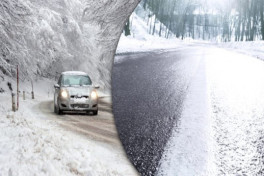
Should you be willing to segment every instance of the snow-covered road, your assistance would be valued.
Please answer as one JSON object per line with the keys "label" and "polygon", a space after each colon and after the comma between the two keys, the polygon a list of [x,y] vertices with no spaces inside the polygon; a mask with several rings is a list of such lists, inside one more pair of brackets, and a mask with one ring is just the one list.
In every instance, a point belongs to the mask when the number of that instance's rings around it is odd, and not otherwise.
{"label": "snow-covered road", "polygon": [[263,164],[264,152],[263,148],[264,138],[264,62],[254,58],[221,49],[209,48],[205,51],[204,58],[200,63],[200,67],[189,88],[181,117],[164,152],[163,157],[158,175],[174,176],[177,175],[264,175]]}
{"label": "snow-covered road", "polygon": [[97,141],[101,141],[105,143],[108,143],[114,146],[121,146],[120,143],[117,132],[115,127],[114,120],[112,113],[111,103],[104,100],[106,98],[100,98],[99,114],[96,116],[87,116],[86,114],[69,112],[65,114],[61,115],[56,115],[53,111],[53,101],[44,101],[36,105],[33,109],[37,112],[41,112],[46,116],[43,118],[47,118],[56,122],[66,129],[69,130],[80,133],[88,137]]}
{"label": "snow-covered road", "polygon": [[118,139],[111,110],[110,103],[101,102],[101,108],[97,117],[78,114],[71,114],[58,116],[53,113],[53,104],[49,98],[37,95],[35,100],[30,100],[28,93],[26,101],[20,100],[20,109],[17,113],[10,112],[11,107],[10,96],[8,93],[0,94],[0,176],[9,175],[91,175],[95,176],[108,175],[118,176],[127,175],[134,176],[138,175],[134,168],[127,159]]}

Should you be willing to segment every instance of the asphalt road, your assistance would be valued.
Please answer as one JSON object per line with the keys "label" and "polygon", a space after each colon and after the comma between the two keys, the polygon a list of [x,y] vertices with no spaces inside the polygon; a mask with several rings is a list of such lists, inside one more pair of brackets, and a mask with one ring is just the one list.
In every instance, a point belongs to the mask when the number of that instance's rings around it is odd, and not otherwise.
{"label": "asphalt road", "polygon": [[198,70],[201,59],[204,58],[204,49],[197,47],[190,47],[176,50],[162,51],[143,53],[128,54],[116,57],[113,69],[112,80],[113,111],[118,132],[126,152],[129,158],[142,175],[154,175],[158,168],[159,162],[161,158],[167,142],[171,134],[172,129],[176,124],[181,115],[182,107],[188,87],[193,77]]}
{"label": "asphalt road", "polygon": [[264,61],[245,55],[207,45],[194,45],[176,50],[129,54],[117,57],[113,70],[112,81],[113,111],[118,132],[121,140],[129,158],[142,175],[174,176],[179,175],[263,175],[264,171],[264,152],[263,148],[264,140]]}

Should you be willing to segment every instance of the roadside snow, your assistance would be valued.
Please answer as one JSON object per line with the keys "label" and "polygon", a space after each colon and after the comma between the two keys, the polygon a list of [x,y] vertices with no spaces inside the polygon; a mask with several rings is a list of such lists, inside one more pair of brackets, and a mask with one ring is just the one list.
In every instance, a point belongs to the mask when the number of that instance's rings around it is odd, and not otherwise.
{"label": "roadside snow", "polygon": [[212,47],[207,49],[199,70],[193,80],[185,101],[182,116],[177,124],[170,140],[167,145],[160,164],[160,169],[158,175],[170,176],[183,175],[263,175],[263,128],[264,120],[263,116],[264,112],[263,106],[264,102],[264,62],[245,55]]}
{"label": "roadside snow", "polygon": [[213,137],[212,124],[210,116],[210,95],[208,89],[206,70],[206,65],[204,60],[202,59],[199,66],[198,70],[191,82],[188,93],[186,97],[184,106],[181,118],[175,127],[170,140],[168,143],[160,163],[160,169],[157,175],[167,176],[184,175],[214,175],[215,171],[214,158],[214,146]]}
{"label": "roadside snow", "polygon": [[263,137],[264,111],[263,107],[264,101],[264,62],[251,57],[233,52],[226,51],[215,49],[208,58],[208,77],[210,81],[212,112],[211,117],[214,122],[215,140],[217,144],[216,147],[216,160],[218,171],[217,175],[263,175]]}
{"label": "roadside snow", "polygon": [[148,35],[150,34],[145,34],[146,40],[137,39],[130,36],[127,37],[122,34],[122,35],[119,42],[117,50],[117,54],[129,53],[133,52],[146,52],[155,50],[166,49],[170,49],[177,48],[185,44],[187,43],[176,38],[174,39],[170,39],[162,38],[154,36]]}
{"label": "roadside snow", "polygon": [[247,41],[245,42],[228,42],[218,43],[217,46],[220,47],[230,50],[238,52],[242,54],[244,54],[255,57],[261,60],[264,60],[264,41]]}

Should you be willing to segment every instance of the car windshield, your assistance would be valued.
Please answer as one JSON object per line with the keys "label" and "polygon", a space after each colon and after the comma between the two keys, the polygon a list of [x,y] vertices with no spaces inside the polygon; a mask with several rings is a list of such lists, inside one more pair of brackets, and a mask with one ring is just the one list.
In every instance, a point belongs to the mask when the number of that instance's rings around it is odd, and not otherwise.
{"label": "car windshield", "polygon": [[64,86],[82,86],[91,85],[92,83],[89,77],[90,76],[84,75],[63,75],[61,81],[61,85]]}

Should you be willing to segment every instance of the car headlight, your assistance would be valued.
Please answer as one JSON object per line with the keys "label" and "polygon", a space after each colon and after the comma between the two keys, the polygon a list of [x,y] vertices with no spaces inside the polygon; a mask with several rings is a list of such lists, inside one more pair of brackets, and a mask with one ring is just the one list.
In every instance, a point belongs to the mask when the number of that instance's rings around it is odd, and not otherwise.
{"label": "car headlight", "polygon": [[97,92],[96,91],[92,91],[91,94],[91,99],[97,99],[98,95],[97,97]]}
{"label": "car headlight", "polygon": [[68,96],[68,92],[66,90],[62,90],[61,93],[61,97],[63,98],[67,98]]}

